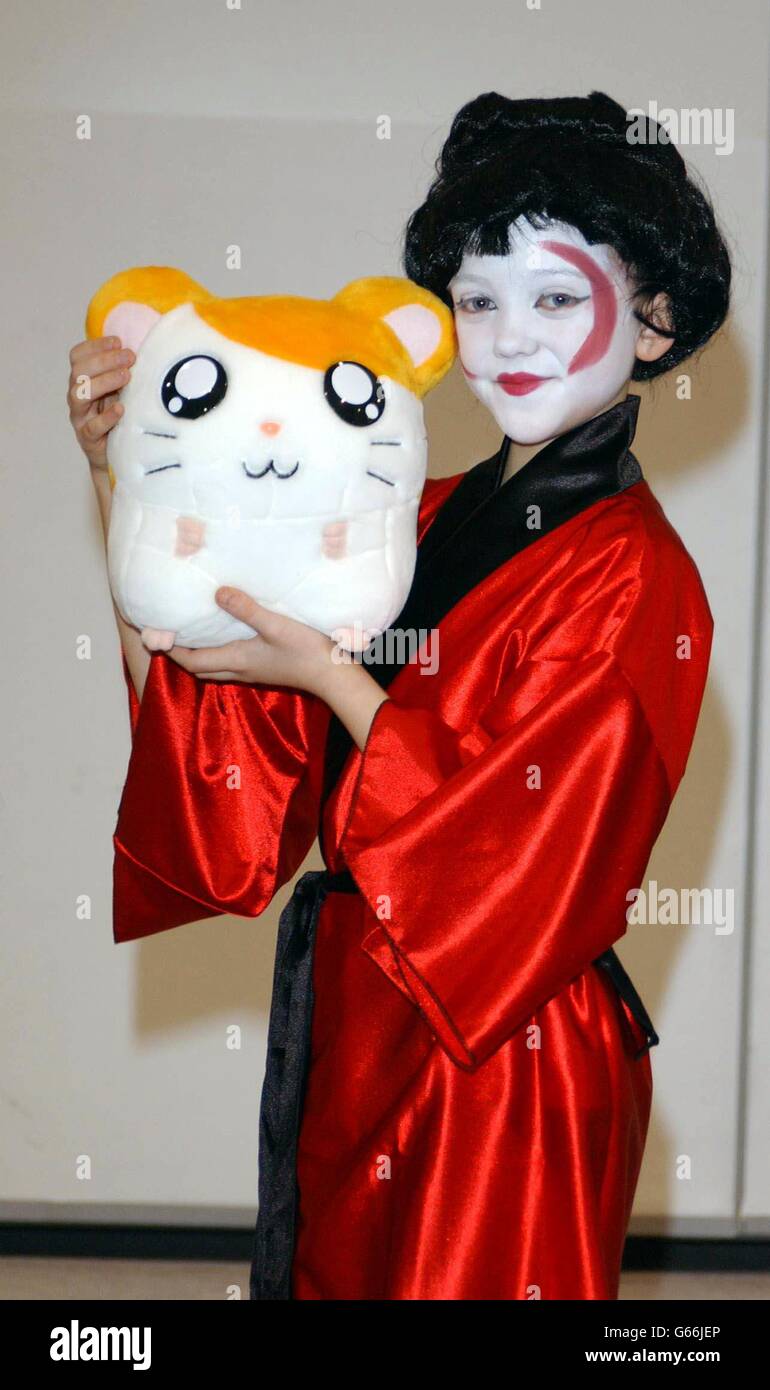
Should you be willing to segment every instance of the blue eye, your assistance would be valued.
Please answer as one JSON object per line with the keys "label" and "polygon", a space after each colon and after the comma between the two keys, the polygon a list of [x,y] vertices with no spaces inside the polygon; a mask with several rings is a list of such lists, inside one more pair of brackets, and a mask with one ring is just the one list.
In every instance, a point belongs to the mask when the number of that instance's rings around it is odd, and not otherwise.
{"label": "blue eye", "polygon": [[348,424],[359,427],[369,426],[379,420],[384,411],[386,402],[384,389],[381,382],[368,368],[356,362],[341,360],[329,367],[325,374],[323,388],[326,399],[337,415]]}
{"label": "blue eye", "polygon": [[454,309],[472,313],[483,312],[486,306],[493,306],[493,302],[488,296],[481,295],[469,296],[460,299]]}
{"label": "blue eye", "polygon": [[194,355],[180,360],[167,373],[161,388],[161,397],[166,410],[176,418],[197,419],[220,403],[227,391],[227,376],[220,362],[210,356]]}
{"label": "blue eye", "polygon": [[[544,307],[549,312],[560,309],[570,308],[581,303],[591,296],[584,296],[580,297],[561,291],[541,295],[537,302],[537,307]],[[542,302],[547,300],[556,301],[562,301],[548,306]]]}

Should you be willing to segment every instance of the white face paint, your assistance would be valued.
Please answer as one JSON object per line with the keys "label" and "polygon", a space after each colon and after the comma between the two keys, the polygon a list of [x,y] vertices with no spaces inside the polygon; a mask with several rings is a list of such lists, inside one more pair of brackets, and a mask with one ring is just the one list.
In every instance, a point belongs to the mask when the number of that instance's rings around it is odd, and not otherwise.
{"label": "white face paint", "polygon": [[461,365],[472,391],[492,413],[502,431],[517,443],[532,444],[549,441],[606,409],[628,381],[635,361],[635,345],[642,326],[633,314],[633,284],[613,250],[607,245],[589,245],[577,229],[557,221],[538,231],[521,217],[511,227],[511,251],[507,256],[465,255],[457,273],[450,282]]}

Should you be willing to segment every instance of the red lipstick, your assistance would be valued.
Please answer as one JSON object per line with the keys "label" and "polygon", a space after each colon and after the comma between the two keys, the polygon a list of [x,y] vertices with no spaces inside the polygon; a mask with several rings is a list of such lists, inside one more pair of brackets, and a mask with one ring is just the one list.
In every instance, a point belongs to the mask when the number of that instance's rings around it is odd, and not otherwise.
{"label": "red lipstick", "polygon": [[527,373],[516,373],[512,374],[500,374],[496,379],[506,393],[512,395],[525,395],[536,389],[550,378],[547,378]]}

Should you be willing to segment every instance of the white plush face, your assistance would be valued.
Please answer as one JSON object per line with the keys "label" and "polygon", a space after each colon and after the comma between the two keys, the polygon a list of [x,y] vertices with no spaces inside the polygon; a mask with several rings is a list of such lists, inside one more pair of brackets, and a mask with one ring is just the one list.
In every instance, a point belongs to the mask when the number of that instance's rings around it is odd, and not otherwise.
{"label": "white plush face", "polygon": [[377,379],[362,365],[339,366],[329,373],[279,359],[227,338],[200,319],[191,303],[162,315],[143,343],[122,399],[124,414],[109,436],[108,457],[117,479],[141,502],[174,507],[189,515],[237,522],[255,518],[331,519],[340,514],[383,509],[420,496],[426,473],[426,443],[422,404],[411,392],[387,378]]}
{"label": "white plush face", "polygon": [[641,325],[633,314],[633,284],[610,246],[588,244],[576,228],[557,222],[538,230],[521,217],[511,228],[511,251],[507,256],[466,255],[451,283],[461,366],[472,391],[486,405],[505,434],[518,443],[531,444],[548,441],[606,409],[627,382],[633,368]]}
{"label": "white plush face", "polygon": [[[111,590],[124,617],[139,629],[148,648],[215,645],[254,634],[215,603],[214,592],[222,583],[240,588],[266,606],[323,631],[350,650],[359,650],[394,621],[408,594],[415,568],[417,514],[427,468],[427,444],[421,399],[392,379],[375,377],[365,363],[332,361],[325,370],[292,363],[228,338],[202,320],[189,302],[161,316],[139,305],[123,307],[115,331],[137,349],[137,359],[121,396],[124,412],[108,439],[108,460],[115,476],[108,550]],[[388,322],[412,332],[426,354],[435,342],[436,320],[419,309],[395,310]]]}

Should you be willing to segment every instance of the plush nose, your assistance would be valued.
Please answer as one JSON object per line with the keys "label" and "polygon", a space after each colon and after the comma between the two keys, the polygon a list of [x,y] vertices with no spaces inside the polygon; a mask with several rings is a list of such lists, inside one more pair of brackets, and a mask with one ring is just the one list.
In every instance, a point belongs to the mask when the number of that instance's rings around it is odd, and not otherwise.
{"label": "plush nose", "polygon": [[267,435],[275,435],[281,430],[281,423],[274,421],[268,420],[260,423],[259,429]]}

